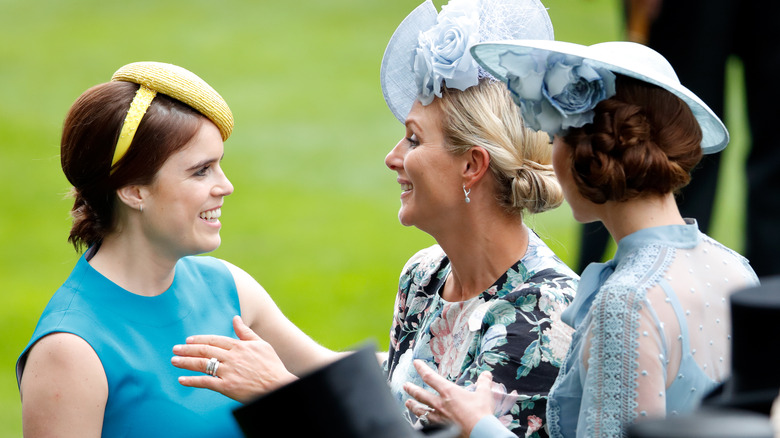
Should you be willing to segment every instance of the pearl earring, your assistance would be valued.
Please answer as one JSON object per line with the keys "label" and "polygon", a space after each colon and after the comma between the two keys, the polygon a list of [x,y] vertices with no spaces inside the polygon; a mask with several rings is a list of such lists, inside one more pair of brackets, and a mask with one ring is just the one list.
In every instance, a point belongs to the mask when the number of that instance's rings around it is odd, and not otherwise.
{"label": "pearl earring", "polygon": [[471,190],[469,189],[467,190],[464,183],[463,188],[463,189],[465,196],[465,201],[467,204],[471,202],[469,195]]}

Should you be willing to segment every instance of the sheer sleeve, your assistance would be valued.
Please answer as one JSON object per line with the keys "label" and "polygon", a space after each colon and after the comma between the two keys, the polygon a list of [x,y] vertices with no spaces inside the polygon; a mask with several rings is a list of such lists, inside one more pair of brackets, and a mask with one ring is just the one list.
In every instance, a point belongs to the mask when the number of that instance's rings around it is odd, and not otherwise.
{"label": "sheer sleeve", "polygon": [[577,435],[599,437],[620,436],[625,425],[631,423],[640,415],[664,416],[666,401],[666,366],[668,362],[664,334],[653,309],[649,304],[644,291],[639,291],[623,286],[604,288],[593,303],[591,322],[583,355],[583,363],[587,364]]}

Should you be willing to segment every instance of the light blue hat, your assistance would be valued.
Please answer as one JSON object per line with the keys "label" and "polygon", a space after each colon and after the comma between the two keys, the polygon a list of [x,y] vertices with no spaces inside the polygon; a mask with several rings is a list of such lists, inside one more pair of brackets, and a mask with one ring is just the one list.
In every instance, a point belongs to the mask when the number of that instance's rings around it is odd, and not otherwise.
{"label": "light blue hat", "polygon": [[[559,41],[521,39],[487,42],[472,46],[471,53],[478,63],[495,77],[508,83],[510,89],[523,109],[523,117],[531,127],[537,122],[548,123],[555,128],[545,130],[551,134],[557,134],[556,129],[561,129],[561,125],[550,122],[549,115],[566,119],[576,118],[581,115],[568,113],[558,105],[561,99],[551,96],[549,89],[551,77],[549,73],[562,68],[570,69],[575,66],[583,65],[597,79],[589,78],[593,90],[586,90],[593,94],[601,86],[607,91],[594,99],[591,94],[592,103],[587,110],[591,110],[599,101],[610,97],[610,84],[614,88],[614,78],[609,78],[610,72],[628,76],[661,87],[678,97],[688,105],[700,125],[703,135],[701,146],[703,153],[707,154],[722,151],[729,142],[729,134],[724,124],[702,100],[681,84],[673,68],[665,58],[653,49],[637,43],[627,42],[608,42],[587,46]],[[573,124],[566,120],[562,126],[581,126],[581,120]],[[536,97],[530,98],[533,93],[528,87],[536,89]],[[560,114],[548,110],[555,107]],[[558,91],[565,88],[556,84]],[[568,96],[569,102],[576,100]],[[573,85],[570,90],[578,89]]]}
{"label": "light blue hat", "polygon": [[398,120],[404,122],[416,99],[427,105],[436,97],[441,97],[441,86],[463,90],[478,83],[480,78],[492,76],[475,62],[469,50],[475,44],[481,41],[512,39],[553,39],[553,29],[547,11],[539,0],[452,0],[438,13],[431,0],[427,0],[416,8],[401,22],[389,41],[382,60],[380,71],[380,80],[384,97],[388,106]]}

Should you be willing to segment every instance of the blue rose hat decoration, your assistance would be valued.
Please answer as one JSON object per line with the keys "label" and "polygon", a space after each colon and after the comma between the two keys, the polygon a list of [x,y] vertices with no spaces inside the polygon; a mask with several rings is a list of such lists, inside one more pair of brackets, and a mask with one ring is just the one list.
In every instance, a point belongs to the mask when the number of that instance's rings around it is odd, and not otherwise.
{"label": "blue rose hat decoration", "polygon": [[553,29],[546,9],[539,0],[450,0],[438,13],[431,0],[427,0],[409,14],[398,27],[391,38],[385,51],[380,70],[380,80],[384,97],[393,114],[403,123],[416,99],[428,106],[436,97],[441,97],[442,86],[464,90],[479,83],[482,78],[497,80],[474,60],[470,48],[482,41],[527,38],[549,40],[553,39]]}
{"label": "blue rose hat decoration", "polygon": [[724,124],[701,99],[681,84],[672,67],[665,58],[652,49],[640,44],[629,42],[607,42],[588,46],[558,41],[522,39],[476,43],[470,51],[475,60],[492,75],[506,83],[521,110],[525,123],[533,129],[545,131],[551,135],[561,134],[571,127],[580,127],[593,122],[593,109],[600,102],[615,94],[615,73],[638,79],[661,87],[680,98],[690,107],[702,130],[703,136],[701,147],[704,154],[719,152],[725,148],[729,140],[729,134]]}

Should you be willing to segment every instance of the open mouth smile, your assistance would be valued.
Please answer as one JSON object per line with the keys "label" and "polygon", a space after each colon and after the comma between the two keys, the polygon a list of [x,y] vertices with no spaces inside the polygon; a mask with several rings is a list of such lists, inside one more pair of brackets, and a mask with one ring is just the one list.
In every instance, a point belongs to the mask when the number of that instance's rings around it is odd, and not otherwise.
{"label": "open mouth smile", "polygon": [[211,210],[205,211],[200,213],[199,216],[202,220],[209,222],[217,222],[221,215],[221,206]]}

